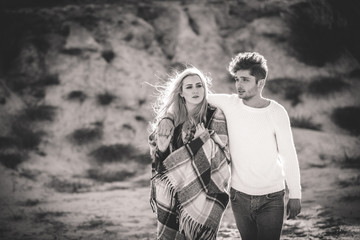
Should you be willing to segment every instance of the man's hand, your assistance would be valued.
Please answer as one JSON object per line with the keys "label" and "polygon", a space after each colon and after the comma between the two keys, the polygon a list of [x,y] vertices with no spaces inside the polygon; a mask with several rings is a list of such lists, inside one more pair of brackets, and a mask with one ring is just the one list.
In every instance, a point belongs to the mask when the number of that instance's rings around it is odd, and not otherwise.
{"label": "man's hand", "polygon": [[171,139],[172,136],[170,135],[168,136],[158,136],[157,140],[157,144],[158,148],[161,152],[165,152],[168,147],[170,143]]}
{"label": "man's hand", "polygon": [[287,204],[287,214],[288,218],[286,219],[294,219],[301,211],[301,203],[300,199],[289,199],[288,203]]}
{"label": "man's hand", "polygon": [[167,148],[169,145],[174,130],[174,126],[171,120],[166,118],[163,118],[159,123],[157,130],[157,144],[160,151],[165,152]]}
{"label": "man's hand", "polygon": [[159,123],[157,129],[157,135],[160,136],[164,136],[168,137],[170,134],[171,136],[173,135],[174,127],[173,123],[170,119],[166,118],[163,118]]}
{"label": "man's hand", "polygon": [[198,125],[197,123],[196,130],[196,131],[194,135],[194,139],[198,137],[204,132],[206,131],[206,130],[203,123],[199,123]]}

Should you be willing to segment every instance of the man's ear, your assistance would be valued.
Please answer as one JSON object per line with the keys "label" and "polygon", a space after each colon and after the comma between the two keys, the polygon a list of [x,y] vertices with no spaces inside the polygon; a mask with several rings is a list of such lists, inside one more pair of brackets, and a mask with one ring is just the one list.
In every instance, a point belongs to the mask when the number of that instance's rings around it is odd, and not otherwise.
{"label": "man's ear", "polygon": [[260,79],[257,83],[258,88],[259,87],[263,87],[265,83],[265,79]]}

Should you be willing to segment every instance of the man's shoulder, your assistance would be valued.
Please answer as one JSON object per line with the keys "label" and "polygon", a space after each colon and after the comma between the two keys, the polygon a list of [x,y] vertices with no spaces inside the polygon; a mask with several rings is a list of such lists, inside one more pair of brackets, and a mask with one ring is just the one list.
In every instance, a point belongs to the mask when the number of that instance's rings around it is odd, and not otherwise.
{"label": "man's shoulder", "polygon": [[271,105],[271,112],[276,115],[279,116],[284,116],[288,115],[287,111],[284,106],[277,102],[277,101],[270,99]]}
{"label": "man's shoulder", "polygon": [[208,103],[208,112],[209,110],[212,116],[213,114],[213,117],[217,119],[221,119],[225,118],[225,115],[223,111],[218,107],[210,103]]}
{"label": "man's shoulder", "polygon": [[[215,101],[228,101],[232,99],[235,99],[237,96],[234,94],[215,94],[213,93],[208,95],[208,100],[209,98],[210,102]],[[214,103],[215,105],[215,102]]]}

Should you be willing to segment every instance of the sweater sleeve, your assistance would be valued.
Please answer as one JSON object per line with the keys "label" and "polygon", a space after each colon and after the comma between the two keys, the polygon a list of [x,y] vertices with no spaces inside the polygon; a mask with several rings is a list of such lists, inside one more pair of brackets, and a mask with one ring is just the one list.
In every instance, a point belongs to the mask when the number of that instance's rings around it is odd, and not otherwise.
{"label": "sweater sleeve", "polygon": [[231,95],[227,94],[209,94],[208,97],[208,102],[212,105],[216,106],[217,107],[223,111],[226,111],[227,106],[229,106],[229,103]]}
{"label": "sweater sleeve", "polygon": [[300,172],[299,165],[291,129],[289,117],[286,111],[283,107],[279,105],[279,108],[275,112],[275,116],[276,132],[275,132],[278,149],[281,161],[283,162],[286,183],[289,190],[289,198],[296,199],[301,199],[301,195]]}

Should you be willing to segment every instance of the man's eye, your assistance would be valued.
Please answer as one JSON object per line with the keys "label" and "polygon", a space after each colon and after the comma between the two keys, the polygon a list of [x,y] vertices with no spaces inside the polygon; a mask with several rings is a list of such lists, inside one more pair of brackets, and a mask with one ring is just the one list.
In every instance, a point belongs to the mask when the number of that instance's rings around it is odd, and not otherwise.
{"label": "man's eye", "polygon": [[187,89],[191,89],[193,87],[189,86],[187,87],[185,88]]}

